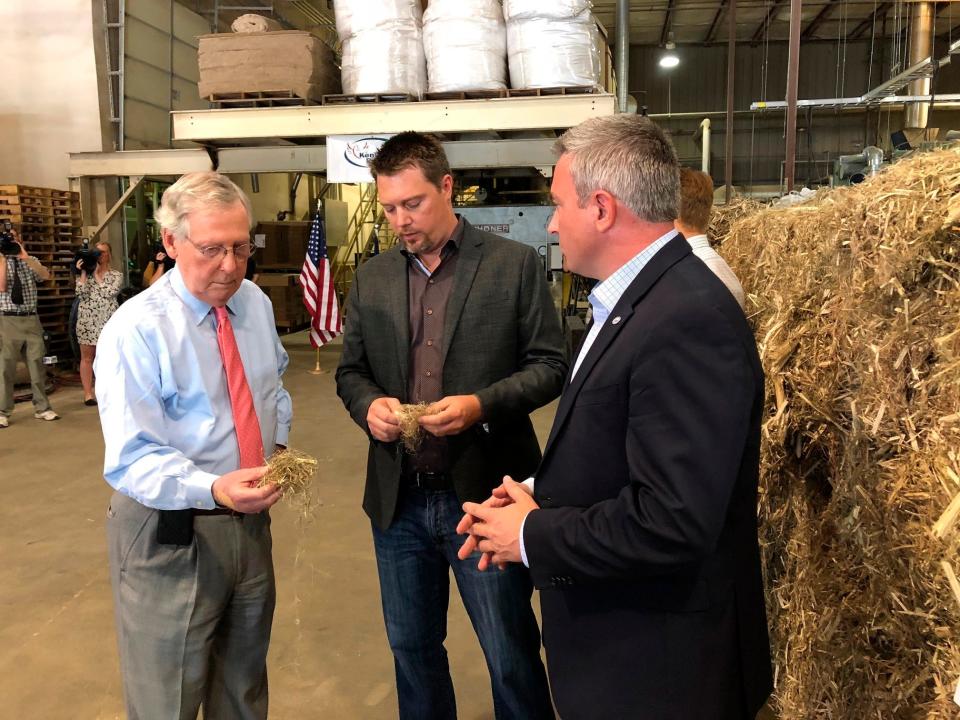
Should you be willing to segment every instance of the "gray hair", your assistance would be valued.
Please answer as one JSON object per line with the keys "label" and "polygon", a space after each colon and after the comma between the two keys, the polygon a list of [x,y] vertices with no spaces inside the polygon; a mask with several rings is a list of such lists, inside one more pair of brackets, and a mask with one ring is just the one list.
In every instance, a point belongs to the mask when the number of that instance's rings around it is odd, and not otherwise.
{"label": "gray hair", "polygon": [[554,148],[558,155],[567,154],[571,156],[570,171],[581,207],[593,191],[604,190],[612,194],[642,220],[649,222],[671,222],[677,217],[680,191],[678,159],[671,142],[662,129],[646,117],[629,114],[618,114],[588,120],[566,131],[556,142]]}
{"label": "gray hair", "polygon": [[190,235],[189,216],[194,212],[228,208],[240,202],[246,211],[250,228],[254,227],[254,219],[249,199],[242,189],[226,176],[216,172],[196,172],[185,174],[166,190],[163,194],[160,206],[155,210],[155,218],[161,228],[169,232],[178,240],[186,239]]}

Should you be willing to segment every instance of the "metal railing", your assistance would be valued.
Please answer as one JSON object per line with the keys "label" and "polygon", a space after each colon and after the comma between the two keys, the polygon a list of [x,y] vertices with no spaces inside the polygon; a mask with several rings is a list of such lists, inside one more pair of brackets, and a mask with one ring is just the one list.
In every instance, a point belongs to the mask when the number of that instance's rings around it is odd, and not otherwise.
{"label": "metal railing", "polygon": [[375,245],[379,244],[379,252],[383,252],[391,248],[396,242],[396,237],[389,228],[383,211],[378,202],[375,184],[365,184],[362,189],[359,202],[347,225],[347,242],[345,246],[338,248],[335,258],[331,258],[333,276],[335,289],[342,308],[349,293],[351,283],[358,267],[374,254]]}

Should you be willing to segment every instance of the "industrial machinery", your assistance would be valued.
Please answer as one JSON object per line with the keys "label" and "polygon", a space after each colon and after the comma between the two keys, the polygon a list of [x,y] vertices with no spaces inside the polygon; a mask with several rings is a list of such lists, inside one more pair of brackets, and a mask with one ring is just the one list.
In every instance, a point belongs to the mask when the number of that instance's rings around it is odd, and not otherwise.
{"label": "industrial machinery", "polygon": [[544,270],[549,273],[562,270],[562,262],[556,237],[550,235],[547,229],[553,210],[553,206],[535,205],[478,205],[457,207],[455,211],[477,228],[503,236],[533,247],[537,251],[544,263]]}
{"label": "industrial machinery", "polygon": [[846,155],[840,155],[834,162],[833,185],[858,184],[869,176],[874,174],[882,167],[884,160],[884,152],[876,146],[867,146],[861,153]]}

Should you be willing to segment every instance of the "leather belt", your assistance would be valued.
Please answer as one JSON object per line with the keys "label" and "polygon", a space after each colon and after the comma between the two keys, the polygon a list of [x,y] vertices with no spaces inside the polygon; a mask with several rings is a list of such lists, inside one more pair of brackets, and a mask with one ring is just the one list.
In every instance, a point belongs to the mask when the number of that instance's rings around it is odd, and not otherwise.
{"label": "leather belt", "polygon": [[0,316],[32,316],[37,314],[36,311],[8,311],[0,311]]}
{"label": "leather belt", "polygon": [[242,518],[245,514],[228,508],[216,508],[214,509],[193,509],[193,516],[200,516],[225,515]]}
{"label": "leather belt", "polygon": [[454,489],[451,479],[447,473],[422,472],[412,471],[405,474],[404,478],[407,483],[412,486],[423,490],[436,491],[445,491]]}

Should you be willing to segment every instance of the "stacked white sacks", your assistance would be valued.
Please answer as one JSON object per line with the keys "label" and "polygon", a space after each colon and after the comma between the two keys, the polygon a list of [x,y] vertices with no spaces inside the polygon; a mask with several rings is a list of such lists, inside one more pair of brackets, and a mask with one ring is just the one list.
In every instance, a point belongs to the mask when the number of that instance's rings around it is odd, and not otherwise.
{"label": "stacked white sacks", "polygon": [[430,92],[445,92],[506,89],[506,32],[502,9],[498,0],[432,0],[423,16],[423,41],[426,58]]}
{"label": "stacked white sacks", "polygon": [[421,97],[426,87],[426,67],[422,39],[422,14],[419,0],[335,0],[334,7],[338,34],[342,44],[342,59],[341,74],[344,94],[406,94]]}
{"label": "stacked white sacks", "polygon": [[600,36],[591,12],[592,4],[589,0],[503,0],[503,11],[507,28],[507,48],[511,86],[519,89],[568,86],[599,86],[601,70]]}

